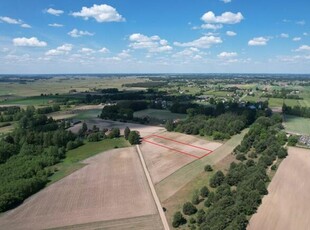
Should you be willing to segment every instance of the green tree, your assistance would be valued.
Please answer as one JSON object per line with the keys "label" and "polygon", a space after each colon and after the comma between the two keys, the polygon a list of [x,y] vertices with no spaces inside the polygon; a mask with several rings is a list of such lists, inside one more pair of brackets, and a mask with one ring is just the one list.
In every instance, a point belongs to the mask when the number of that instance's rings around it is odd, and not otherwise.
{"label": "green tree", "polygon": [[205,198],[206,197],[209,195],[209,189],[205,186],[201,188],[200,193],[201,197]]}
{"label": "green tree", "polygon": [[165,125],[166,130],[170,132],[174,130],[174,124],[172,120],[167,120],[166,124]]}
{"label": "green tree", "polygon": [[128,138],[128,140],[131,145],[135,145],[140,144],[140,136],[138,132],[136,131],[130,131]]}
{"label": "green tree", "polygon": [[222,171],[217,171],[210,180],[210,186],[213,188],[217,187],[222,184],[223,180],[224,182],[225,177]]}
{"label": "green tree", "polygon": [[128,126],[127,126],[124,131],[124,136],[127,141],[130,133],[130,130]]}
{"label": "green tree", "polygon": [[199,196],[197,191],[195,191],[192,197],[192,202],[194,205],[198,205],[200,201]]}
{"label": "green tree", "polygon": [[298,142],[298,137],[293,135],[291,135],[290,137],[289,135],[288,141],[288,145],[291,146],[295,146]]}
{"label": "green tree", "polygon": [[186,215],[192,215],[196,213],[197,212],[197,208],[190,202],[186,202],[185,204],[184,202],[183,209],[183,213]]}
{"label": "green tree", "polygon": [[180,213],[179,211],[175,213],[173,217],[173,220],[172,225],[175,229],[176,228],[182,225],[186,224],[187,221],[186,220],[181,213],[181,211]]}
{"label": "green tree", "polygon": [[256,189],[259,191],[260,195],[267,195],[268,193],[267,189],[266,188],[266,184],[261,180],[259,180],[256,185]]}

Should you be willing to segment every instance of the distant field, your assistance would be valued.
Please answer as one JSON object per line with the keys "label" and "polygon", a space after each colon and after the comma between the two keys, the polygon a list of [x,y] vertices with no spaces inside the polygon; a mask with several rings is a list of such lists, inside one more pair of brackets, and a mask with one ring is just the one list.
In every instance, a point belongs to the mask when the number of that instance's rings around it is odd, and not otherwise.
{"label": "distant field", "polygon": [[284,159],[268,187],[269,194],[263,197],[262,203],[259,207],[256,214],[254,214],[250,220],[247,230],[253,230],[269,229],[278,230],[284,230],[309,229],[310,219],[309,221],[310,211],[310,192],[309,194],[310,186],[309,178],[310,170],[310,150],[290,147],[288,150],[288,157]]}
{"label": "distant field", "polygon": [[310,118],[296,117],[298,116],[285,115],[285,120],[284,124],[285,128],[286,131],[298,134],[310,135]]}
{"label": "distant field", "polygon": [[[85,227],[84,229],[126,229],[122,220],[127,219],[127,229],[162,229],[162,225],[159,220],[158,213],[139,158],[135,147],[117,149],[111,150],[95,156],[84,161],[86,166],[36,194],[27,200],[21,205],[15,209],[0,216],[0,229],[17,229],[30,230],[56,228],[67,227],[65,228],[77,229]],[[102,221],[108,221],[107,225]],[[144,216],[148,218],[138,218]],[[116,227],[120,224],[120,228]]]}
{"label": "distant field", "polygon": [[138,117],[142,118],[147,116],[153,118],[160,120],[181,119],[187,118],[186,117],[186,115],[184,114],[171,113],[170,111],[166,110],[148,109],[146,110],[139,111],[134,113],[134,117]]}
{"label": "distant field", "polygon": [[[107,77],[103,78],[95,77],[73,78],[60,77],[56,77],[51,79],[43,79],[33,82],[25,84],[15,83],[0,83],[0,95],[14,95],[23,97],[40,95],[41,93],[46,94],[53,94],[57,93],[62,94],[67,93],[71,90],[74,89],[79,92],[84,91],[91,90],[95,88],[117,88],[122,89],[122,85],[132,83],[143,82],[146,80],[141,78],[127,77],[120,78],[116,77]],[[128,88],[128,90],[133,90],[136,88]]]}
{"label": "distant field", "polygon": [[68,151],[64,160],[56,165],[51,167],[53,169],[57,169],[57,171],[49,178],[50,180],[49,184],[53,183],[65,177],[78,169],[86,165],[80,162],[87,158],[102,152],[112,149],[116,147],[121,148],[129,146],[129,143],[123,138],[119,138],[117,139],[109,139],[103,140],[99,142],[88,142],[84,145],[78,148]]}

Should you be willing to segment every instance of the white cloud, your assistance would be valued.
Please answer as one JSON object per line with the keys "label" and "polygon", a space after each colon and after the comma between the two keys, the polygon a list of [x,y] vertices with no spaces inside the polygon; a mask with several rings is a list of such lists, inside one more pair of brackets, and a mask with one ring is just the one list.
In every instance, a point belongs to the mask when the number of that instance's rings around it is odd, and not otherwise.
{"label": "white cloud", "polygon": [[73,45],[71,44],[65,44],[61,46],[60,46],[55,49],[52,49],[46,52],[45,55],[50,56],[55,56],[67,54],[73,49]]}
{"label": "white cloud", "polygon": [[248,42],[248,45],[251,46],[263,46],[267,45],[267,43],[269,40],[269,38],[261,37],[257,37],[255,38],[254,38]]}
{"label": "white cloud", "polygon": [[199,49],[194,47],[189,47],[191,48],[187,48],[182,51],[176,53],[171,56],[174,58],[179,58],[193,60],[191,59],[197,60],[202,59],[202,55],[206,54],[205,53],[200,51]]}
{"label": "white cloud", "polygon": [[83,48],[77,52],[82,53],[86,55],[90,55],[96,52],[95,51],[95,50],[88,48]]}
{"label": "white cloud", "polygon": [[23,37],[21,38],[14,38],[13,41],[14,46],[21,46],[38,47],[43,47],[47,46],[47,43],[43,41],[39,41],[36,37],[27,38]]}
{"label": "white cloud", "polygon": [[98,52],[103,53],[109,53],[110,52],[109,49],[108,49],[105,47],[103,47],[103,48],[98,51]]}
{"label": "white cloud", "polygon": [[304,36],[308,36],[308,33],[306,32],[303,33]]}
{"label": "white cloud", "polygon": [[301,37],[295,37],[291,40],[296,41],[300,41],[301,39]]}
{"label": "white cloud", "polygon": [[62,10],[58,10],[51,8],[47,9],[46,12],[50,14],[55,16],[59,16],[65,12]]}
{"label": "white cloud", "polygon": [[235,52],[223,52],[217,55],[219,56],[217,57],[222,58],[230,58],[238,56],[239,55]]}
{"label": "white cloud", "polygon": [[308,45],[303,45],[301,46],[297,49],[294,51],[310,51],[310,46]]}
{"label": "white cloud", "polygon": [[82,31],[82,30],[80,31],[76,29],[74,29],[68,33],[69,36],[70,34],[70,36],[75,38],[83,36],[93,36],[94,34],[95,33],[91,33],[87,31]]}
{"label": "white cloud", "polygon": [[300,20],[302,21],[297,21],[296,24],[301,25],[305,25],[306,24],[305,20]]}
{"label": "white cloud", "polygon": [[20,25],[22,26],[20,27],[25,28],[33,28],[28,24],[24,24],[26,23]]}
{"label": "white cloud", "polygon": [[116,10],[116,9],[111,6],[106,4],[98,5],[94,4],[93,6],[89,8],[85,7],[82,7],[82,10],[79,12],[74,12],[72,15],[75,17],[82,17],[86,20],[88,20],[90,18],[94,18],[97,22],[101,23],[106,22],[118,22],[125,21],[125,18],[122,17]]}
{"label": "white cloud", "polygon": [[215,16],[215,14],[211,11],[210,11],[206,13],[200,19],[206,23],[212,23],[229,24],[235,24],[239,23],[244,19],[243,15],[239,12],[235,14],[236,13],[228,12],[224,12],[223,14],[219,16]]}
{"label": "white cloud", "polygon": [[129,39],[131,43],[129,46],[130,47],[134,49],[147,49],[149,53],[150,52],[164,52],[171,51],[172,49],[172,47],[168,45],[168,41],[164,39],[162,39],[158,36],[156,35],[149,37],[145,35],[138,33],[136,33],[129,36]]}
{"label": "white cloud", "polygon": [[0,20],[3,22],[10,24],[22,24],[22,20],[18,19],[14,19],[9,17],[0,17]]}
{"label": "white cloud", "polygon": [[52,24],[48,24],[48,26],[53,27],[63,27],[65,25],[54,23]]}
{"label": "white cloud", "polygon": [[16,19],[8,17],[0,17],[0,22],[4,22],[10,24],[19,25],[23,28],[31,28],[31,26],[30,25],[25,23],[21,20],[20,19]]}
{"label": "white cloud", "polygon": [[221,24],[208,24],[210,23],[201,25],[201,28],[204,29],[210,29],[217,30],[222,28],[224,26]]}
{"label": "white cloud", "polygon": [[282,38],[289,38],[289,34],[283,33],[281,33],[280,36]]}
{"label": "white cloud", "polygon": [[174,42],[174,44],[175,46],[186,47],[206,48],[210,48],[211,45],[222,43],[222,41],[220,37],[212,36],[204,36],[200,38],[190,42],[181,43],[179,42]]}
{"label": "white cloud", "polygon": [[236,36],[238,34],[236,32],[232,31],[228,31],[227,30],[226,35],[231,36]]}
{"label": "white cloud", "polygon": [[229,3],[233,0],[219,0],[225,3]]}

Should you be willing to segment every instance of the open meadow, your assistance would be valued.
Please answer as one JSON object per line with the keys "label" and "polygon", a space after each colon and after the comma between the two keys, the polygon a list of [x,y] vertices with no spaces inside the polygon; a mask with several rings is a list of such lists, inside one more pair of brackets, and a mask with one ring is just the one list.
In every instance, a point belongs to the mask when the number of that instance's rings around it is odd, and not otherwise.
{"label": "open meadow", "polygon": [[285,115],[284,120],[284,124],[283,122],[286,132],[288,132],[293,134],[304,135],[310,135],[310,119],[308,118],[299,117],[290,115]]}
{"label": "open meadow", "polygon": [[[56,228],[65,226],[74,229],[77,224],[77,229],[97,229],[103,226],[118,226],[118,229],[162,229],[162,227],[155,204],[137,153],[134,147],[111,150],[95,156],[84,161],[86,166],[67,177],[51,185],[45,189],[29,198],[20,206],[13,210],[4,213],[0,218],[0,225],[2,229],[39,229]],[[114,224],[112,220],[117,220]],[[110,221],[106,223],[101,221]],[[139,218],[142,217],[140,223]]]}
{"label": "open meadow", "polygon": [[310,203],[308,202],[310,199],[310,183],[308,177],[310,173],[310,150],[298,148],[290,147],[288,151],[289,155],[286,159],[284,159],[268,187],[269,194],[264,197],[261,204],[256,213],[251,217],[247,230],[254,230],[269,229],[278,230],[284,230],[309,229],[310,223]]}

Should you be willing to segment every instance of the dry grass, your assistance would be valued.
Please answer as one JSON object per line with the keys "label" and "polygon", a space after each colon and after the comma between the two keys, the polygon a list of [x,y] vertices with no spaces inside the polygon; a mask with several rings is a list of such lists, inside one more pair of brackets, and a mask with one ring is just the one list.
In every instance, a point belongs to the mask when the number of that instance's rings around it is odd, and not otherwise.
{"label": "dry grass", "polygon": [[310,170],[310,150],[298,148],[294,148],[290,147],[288,152],[289,152],[288,158],[284,159],[274,177],[268,187],[269,194],[264,197],[261,205],[258,209],[257,213],[252,216],[248,228],[250,230],[272,229],[275,230],[284,230],[309,229],[310,223],[310,202],[309,204],[310,196],[310,184],[309,180]]}

